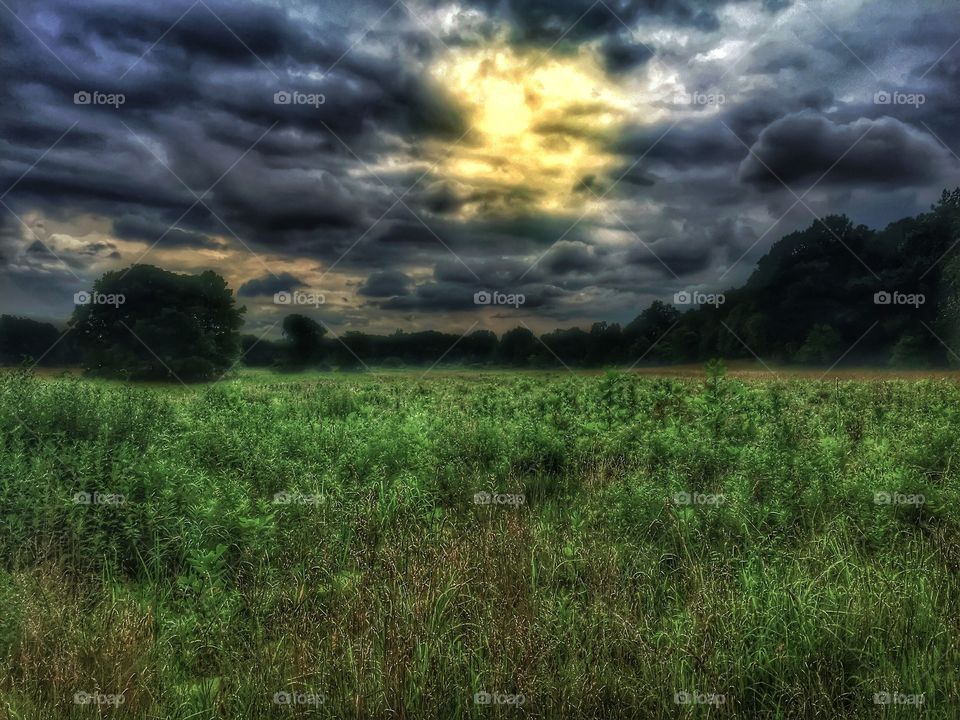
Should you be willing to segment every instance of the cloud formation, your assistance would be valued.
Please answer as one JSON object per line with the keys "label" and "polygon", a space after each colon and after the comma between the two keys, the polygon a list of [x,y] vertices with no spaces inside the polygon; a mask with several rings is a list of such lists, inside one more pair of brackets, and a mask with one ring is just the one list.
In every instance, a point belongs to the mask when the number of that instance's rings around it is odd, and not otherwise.
{"label": "cloud formation", "polygon": [[[522,316],[475,306],[472,293],[485,288],[526,294],[523,321],[538,329],[602,319],[628,321],[651,301],[688,286],[725,287],[741,282],[775,240],[820,215],[847,211],[874,227],[926,208],[943,187],[958,182],[960,48],[953,46],[960,9],[876,0],[790,2],[786,0],[615,0],[412,0],[389,7],[371,0],[325,4],[215,0],[144,3],[127,0],[8,0],[0,21],[0,303],[4,312],[61,320],[70,313],[72,294],[107,270],[149,261],[183,271],[213,269],[226,275],[248,304],[248,323],[267,328],[277,317],[269,295],[303,285],[326,293],[329,320],[369,329],[510,327]],[[807,195],[801,207],[782,182]]]}

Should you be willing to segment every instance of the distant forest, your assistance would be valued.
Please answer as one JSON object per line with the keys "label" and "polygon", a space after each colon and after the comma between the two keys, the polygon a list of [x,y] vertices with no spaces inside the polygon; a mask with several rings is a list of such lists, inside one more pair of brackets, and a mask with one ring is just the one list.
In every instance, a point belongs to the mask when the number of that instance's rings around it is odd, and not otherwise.
{"label": "distant forest", "polygon": [[[209,271],[196,276],[176,275],[147,265],[106,274],[96,282],[93,293],[125,295],[124,305],[80,304],[68,322],[68,334],[51,324],[7,315],[0,316],[0,361],[7,365],[82,366],[92,373],[137,378],[180,377],[199,380],[214,377],[236,364],[289,369],[320,367],[355,369],[364,365],[395,366],[445,364],[524,367],[589,367],[698,362],[714,358],[761,358],[768,363],[828,366],[833,364],[911,367],[960,366],[960,255],[954,246],[960,241],[960,188],[945,192],[929,212],[894,222],[881,231],[854,224],[845,216],[829,216],[779,240],[761,260],[744,286],[703,298],[691,291],[677,295],[673,304],[656,301],[623,327],[616,323],[596,322],[588,329],[560,329],[538,336],[522,325],[499,336],[483,329],[467,335],[430,331],[372,335],[351,331],[334,338],[325,326],[302,314],[288,315],[283,322],[283,339],[275,341],[240,334],[243,311],[221,277]],[[710,301],[701,305],[684,304],[698,299]]]}

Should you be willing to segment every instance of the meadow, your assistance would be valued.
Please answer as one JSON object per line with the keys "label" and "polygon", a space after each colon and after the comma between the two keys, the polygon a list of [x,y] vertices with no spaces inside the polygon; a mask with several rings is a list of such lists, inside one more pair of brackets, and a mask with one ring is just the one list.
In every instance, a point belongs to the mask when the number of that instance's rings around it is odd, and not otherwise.
{"label": "meadow", "polygon": [[23,719],[112,717],[119,718],[838,718],[960,716],[960,460],[960,387],[955,379],[735,377],[712,365],[708,372],[669,378],[627,373],[411,372],[298,375],[247,371],[211,386],[137,385],[17,371],[0,377],[0,717]]}

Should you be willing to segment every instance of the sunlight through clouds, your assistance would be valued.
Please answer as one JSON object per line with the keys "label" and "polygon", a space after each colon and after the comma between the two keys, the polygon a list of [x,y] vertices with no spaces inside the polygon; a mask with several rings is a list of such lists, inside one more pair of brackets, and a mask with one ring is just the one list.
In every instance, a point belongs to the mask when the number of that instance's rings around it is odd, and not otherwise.
{"label": "sunlight through clouds", "polygon": [[474,201],[465,203],[464,214],[532,209],[549,210],[571,209],[593,198],[581,182],[609,171],[616,159],[604,149],[605,142],[626,120],[637,120],[637,111],[629,96],[610,79],[590,54],[573,57],[551,57],[504,47],[454,51],[437,62],[432,73],[466,109],[475,134],[455,148],[451,158],[441,165],[445,176],[472,189]]}

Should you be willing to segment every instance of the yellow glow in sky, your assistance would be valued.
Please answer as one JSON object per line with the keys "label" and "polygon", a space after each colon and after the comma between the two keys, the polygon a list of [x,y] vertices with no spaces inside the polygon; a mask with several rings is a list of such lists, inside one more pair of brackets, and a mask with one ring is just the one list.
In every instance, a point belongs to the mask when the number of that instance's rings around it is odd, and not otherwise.
{"label": "yellow glow in sky", "polygon": [[472,130],[439,166],[443,174],[462,188],[468,188],[477,200],[465,206],[464,214],[535,209],[551,210],[569,209],[595,198],[579,182],[589,175],[601,176],[614,163],[614,158],[603,150],[603,140],[614,127],[633,113],[633,106],[592,57],[546,57],[536,54],[522,55],[506,47],[454,51],[433,68],[433,74],[466,109]]}

